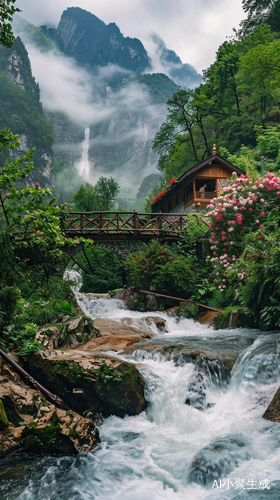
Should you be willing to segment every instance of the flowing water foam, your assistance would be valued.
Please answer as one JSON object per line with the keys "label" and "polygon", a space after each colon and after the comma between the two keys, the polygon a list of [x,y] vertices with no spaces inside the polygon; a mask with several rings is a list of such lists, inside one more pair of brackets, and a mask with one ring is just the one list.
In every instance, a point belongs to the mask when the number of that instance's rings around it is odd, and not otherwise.
{"label": "flowing water foam", "polygon": [[[157,312],[155,316],[162,316],[167,322],[167,332],[156,335],[150,342],[150,349],[144,351],[140,346],[124,358],[137,365],[145,381],[146,398],[149,403],[146,411],[137,416],[121,419],[114,416],[107,418],[99,428],[102,442],[92,453],[82,454],[77,457],[47,457],[35,460],[10,481],[6,480],[2,499],[41,500],[160,500],[205,500],[243,498],[259,500],[266,498],[278,500],[280,488],[280,425],[261,418],[280,382],[280,357],[278,347],[279,333],[262,333],[246,329],[221,331],[184,319],[180,321]],[[145,316],[154,314],[127,311],[121,301],[98,299],[80,294],[77,299],[87,314],[118,320],[128,318],[137,325]],[[186,354],[190,345],[205,349],[211,356],[199,356],[196,361]],[[228,365],[228,357],[234,350],[236,359],[233,367]]]}

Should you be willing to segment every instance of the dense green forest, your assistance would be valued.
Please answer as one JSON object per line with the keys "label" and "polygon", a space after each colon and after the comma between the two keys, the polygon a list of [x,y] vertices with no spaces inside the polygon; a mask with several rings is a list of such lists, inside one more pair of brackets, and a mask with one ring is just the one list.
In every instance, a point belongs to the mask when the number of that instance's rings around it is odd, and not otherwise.
{"label": "dense green forest", "polygon": [[[241,23],[240,31],[235,31],[233,36],[219,47],[215,61],[203,74],[204,83],[194,90],[179,89],[167,102],[168,108],[168,115],[154,139],[153,148],[159,155],[158,169],[165,174],[166,180],[179,176],[187,169],[211,155],[213,143],[216,143],[218,151],[225,155],[233,155],[237,158],[244,157],[251,161],[259,161],[260,154],[265,155],[265,160],[274,163],[276,168],[280,167],[279,148],[279,134],[280,112],[279,102],[280,90],[280,1],[272,2],[243,0],[243,8],[248,14],[247,19]],[[270,138],[270,147],[261,147],[263,137]]]}

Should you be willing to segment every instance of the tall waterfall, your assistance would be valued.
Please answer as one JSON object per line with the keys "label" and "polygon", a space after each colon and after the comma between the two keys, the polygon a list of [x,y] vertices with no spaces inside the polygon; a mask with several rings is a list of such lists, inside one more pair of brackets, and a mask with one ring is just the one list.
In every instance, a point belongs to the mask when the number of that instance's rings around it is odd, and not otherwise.
{"label": "tall waterfall", "polygon": [[85,180],[89,180],[90,172],[90,165],[88,156],[89,146],[89,140],[90,130],[87,126],[87,128],[85,128],[85,135],[84,140],[81,145],[82,147],[82,155],[81,160],[78,164],[77,166],[79,173]]}

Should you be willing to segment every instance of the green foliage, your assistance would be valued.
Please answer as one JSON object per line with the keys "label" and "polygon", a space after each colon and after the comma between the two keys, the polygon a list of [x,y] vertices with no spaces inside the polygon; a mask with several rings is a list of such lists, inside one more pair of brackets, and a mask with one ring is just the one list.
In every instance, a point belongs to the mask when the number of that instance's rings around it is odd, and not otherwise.
{"label": "green foliage", "polygon": [[12,46],[14,40],[14,36],[13,36],[11,23],[13,19],[13,15],[17,12],[19,12],[19,9],[10,4],[14,4],[16,0],[1,0],[0,9],[0,44],[8,47]]}
{"label": "green foliage", "polygon": [[[66,204],[59,207],[54,205],[55,199],[51,197],[51,190],[47,188],[41,188],[38,182],[34,187],[27,186],[22,188],[15,186],[17,179],[24,179],[34,166],[31,158],[35,151],[31,150],[24,156],[14,159],[10,157],[0,171],[0,213],[4,216],[6,223],[5,229],[12,239],[14,247],[22,249],[29,248],[34,248],[43,264],[46,275],[48,275],[56,262],[65,258],[64,249],[66,245],[76,245],[85,239],[73,240],[64,236],[65,220],[68,210]],[[20,145],[19,136],[15,136],[7,129],[0,133],[0,147],[7,147],[12,150]]]}
{"label": "green foliage", "polygon": [[[8,235],[4,233],[0,233],[0,253],[1,257],[0,266],[0,332],[2,332],[6,325],[8,325],[10,321],[16,305],[18,292],[14,286],[16,268],[14,254],[10,239]],[[7,333],[9,336],[9,331]]]}
{"label": "green foliage", "polygon": [[[269,225],[264,231],[264,239],[258,239],[259,234],[249,234],[246,238],[246,245],[242,257],[246,264],[246,269],[247,279],[241,291],[240,297],[242,305],[250,310],[261,326],[267,329],[279,328],[280,324],[280,269],[279,265],[280,259],[280,248],[279,241],[280,231],[278,228],[273,232],[268,231]],[[274,210],[277,211],[277,224],[279,227],[280,217],[279,210]]]}
{"label": "green foliage", "polygon": [[117,197],[121,189],[119,183],[112,178],[113,177],[107,178],[101,176],[97,182],[95,187],[96,187],[100,205],[100,210],[111,210],[113,207]]}
{"label": "green foliage", "polygon": [[113,382],[121,382],[122,379],[120,375],[115,371],[113,367],[108,365],[104,362],[101,366],[99,372],[99,377],[102,381],[105,384]]}
{"label": "green foliage", "polygon": [[176,92],[178,88],[176,84],[169,78],[165,74],[159,73],[155,73],[151,74],[144,74],[136,78],[136,82],[145,85],[151,98],[152,102],[158,104],[162,104],[166,103],[167,99],[175,92]]}
{"label": "green foliage", "polygon": [[78,191],[74,195],[72,200],[77,210],[88,212],[93,211],[100,211],[98,210],[107,211],[112,210],[121,188],[120,187],[117,181],[115,181],[112,177],[108,178],[101,176],[97,182],[95,186],[93,186],[86,182],[86,186],[81,185]]}
{"label": "green foliage", "polygon": [[77,192],[74,195],[72,201],[74,204],[75,209],[81,211],[85,212],[98,211],[99,209],[99,201],[97,192],[96,188],[88,183],[87,182],[85,186],[81,185]]}
{"label": "green foliage", "polygon": [[83,249],[80,253],[75,256],[74,261],[82,270],[82,276],[83,284],[80,292],[87,292],[106,293],[107,291],[122,287],[123,283],[123,267],[117,255],[113,250],[103,247],[95,246],[87,249]]}
{"label": "green foliage", "polygon": [[24,340],[21,345],[19,352],[20,357],[24,359],[26,361],[33,353],[42,348],[42,345],[38,342],[36,342],[28,340]]}
{"label": "green foliage", "polygon": [[[204,73],[204,83],[194,91],[180,89],[167,101],[168,114],[153,142],[153,148],[159,154],[158,169],[164,173],[167,181],[173,177],[178,178],[182,173],[211,155],[212,146],[215,142],[219,152],[227,150],[233,159],[238,159],[237,163],[246,167],[247,159],[255,169],[254,163],[259,162],[259,151],[263,149],[266,163],[271,163],[276,144],[272,134],[277,135],[277,128],[280,122],[279,93],[280,82],[279,77],[279,42],[277,34],[272,32],[269,25],[257,25],[246,34],[239,33],[239,37],[225,42],[219,47],[215,61]],[[269,13],[278,5],[280,18],[280,0],[270,2],[270,6],[266,5],[265,10]],[[270,144],[266,149],[258,138],[264,135]],[[275,166],[271,166],[269,170],[275,170],[279,163],[279,158],[274,156]],[[260,2],[262,11],[265,2]],[[275,127],[274,131],[269,131],[269,127]]]}
{"label": "green foliage", "polygon": [[23,348],[23,354],[34,351],[38,346],[34,341],[35,335],[39,327],[54,321],[60,322],[65,314],[76,314],[76,304],[71,287],[71,282],[63,280],[61,277],[50,277],[47,282],[44,276],[45,273],[41,266],[28,266],[21,262],[16,268],[13,278],[13,287],[4,287],[0,294],[10,291],[7,295],[7,305],[0,299],[2,311],[6,306],[6,313],[3,317],[2,322],[2,332],[0,336],[0,342],[3,348],[12,348],[16,347]]}
{"label": "green foliage", "polygon": [[149,244],[143,244],[140,250],[129,255],[125,262],[125,266],[129,274],[129,277],[134,287],[140,289],[150,290],[151,285],[155,291],[159,291],[168,295],[179,296],[190,295],[194,292],[197,279],[197,270],[194,264],[194,257],[177,254],[165,245],[160,244],[158,241],[153,241]]}
{"label": "green foliage", "polygon": [[0,127],[1,129],[8,127],[19,134],[26,134],[28,130],[28,139],[29,143],[41,150],[50,152],[54,140],[53,133],[53,126],[45,118],[41,109],[35,101],[33,96],[29,96],[25,90],[16,85],[2,72],[0,72],[0,104],[1,108]]}
{"label": "green foliage", "polygon": [[[180,89],[167,100],[168,112],[167,118],[165,123],[163,123],[153,142],[153,148],[160,156],[158,167],[160,170],[164,171],[169,161],[182,145],[187,149],[191,159],[199,163],[206,151],[210,157],[210,151],[204,128],[203,118],[206,112],[206,108],[207,100],[205,96],[200,96],[193,91],[189,90]],[[195,141],[196,135],[200,141]],[[176,174],[172,170],[173,178]]]}

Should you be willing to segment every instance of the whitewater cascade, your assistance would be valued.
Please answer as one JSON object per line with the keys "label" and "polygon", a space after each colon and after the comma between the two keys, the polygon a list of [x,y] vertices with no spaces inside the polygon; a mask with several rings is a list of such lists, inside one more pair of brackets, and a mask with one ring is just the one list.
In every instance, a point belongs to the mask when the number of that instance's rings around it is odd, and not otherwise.
{"label": "whitewater cascade", "polygon": [[77,164],[77,168],[79,173],[84,179],[88,181],[90,176],[90,165],[88,156],[89,148],[89,140],[90,130],[87,126],[87,128],[85,128],[85,135],[84,140],[81,145],[82,149],[82,154],[81,161]]}
{"label": "whitewater cascade", "polygon": [[[2,494],[3,500],[56,500],[243,500],[279,500],[280,482],[280,424],[263,419],[262,415],[280,384],[280,354],[278,348],[280,333],[238,329],[216,331],[212,328],[187,319],[178,320],[163,313],[144,313],[127,311],[122,301],[99,299],[76,292],[79,304],[88,315],[118,320],[130,317],[130,323],[136,325],[147,315],[161,316],[166,322],[166,333],[157,332],[153,338],[145,342],[150,348],[141,349],[141,345],[135,344],[135,350],[122,358],[136,364],[145,381],[148,409],[137,416],[121,418],[113,416],[105,419],[99,426],[102,443],[92,452],[78,456],[33,458],[31,462],[21,463],[11,480],[6,478]],[[190,349],[206,353],[195,357],[190,354]]]}

